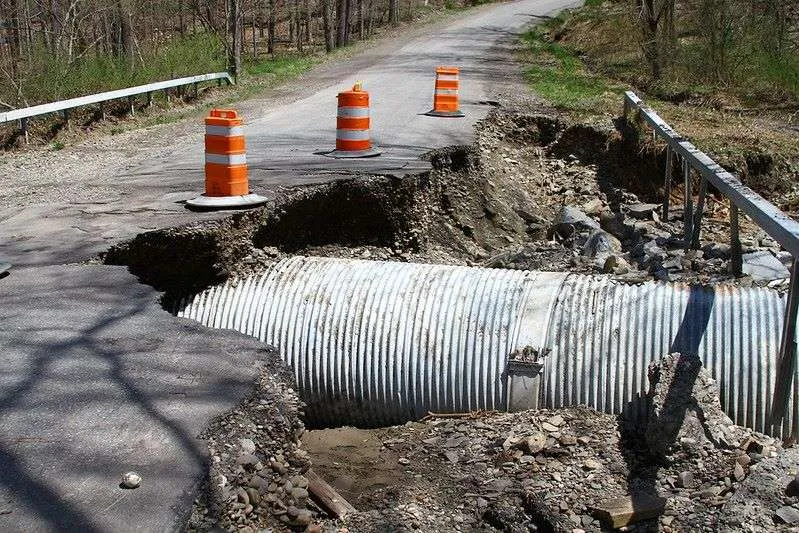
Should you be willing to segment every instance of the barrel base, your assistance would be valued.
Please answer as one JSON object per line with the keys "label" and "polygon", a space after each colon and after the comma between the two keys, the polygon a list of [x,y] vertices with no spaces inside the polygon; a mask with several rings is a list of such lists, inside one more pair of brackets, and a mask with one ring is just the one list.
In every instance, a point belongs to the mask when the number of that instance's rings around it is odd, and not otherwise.
{"label": "barrel base", "polygon": [[11,266],[11,264],[7,262],[0,261],[0,277],[2,277],[10,270]]}
{"label": "barrel base", "polygon": [[455,118],[465,117],[464,113],[460,111],[449,112],[443,111],[438,111],[432,110],[424,114],[424,115],[436,117],[440,117]]}
{"label": "barrel base", "polygon": [[327,157],[338,158],[366,158],[379,156],[382,152],[374,147],[367,150],[350,151],[342,150],[334,150],[320,154]]}
{"label": "barrel base", "polygon": [[211,197],[204,194],[193,199],[186,201],[186,205],[198,209],[207,209],[205,210],[232,208],[247,208],[261,205],[267,202],[267,198],[256,194],[250,194],[238,196]]}

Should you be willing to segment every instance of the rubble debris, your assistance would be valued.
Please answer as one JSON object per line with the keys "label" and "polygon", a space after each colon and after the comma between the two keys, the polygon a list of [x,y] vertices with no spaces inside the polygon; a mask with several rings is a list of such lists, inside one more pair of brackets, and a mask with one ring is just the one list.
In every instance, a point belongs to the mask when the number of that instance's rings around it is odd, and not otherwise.
{"label": "rubble debris", "polygon": [[650,364],[648,371],[650,384],[649,399],[650,403],[646,434],[646,441],[653,456],[663,461],[672,461],[675,455],[700,457],[704,448],[730,449],[739,445],[741,436],[730,419],[721,409],[718,386],[697,356],[674,353]]}

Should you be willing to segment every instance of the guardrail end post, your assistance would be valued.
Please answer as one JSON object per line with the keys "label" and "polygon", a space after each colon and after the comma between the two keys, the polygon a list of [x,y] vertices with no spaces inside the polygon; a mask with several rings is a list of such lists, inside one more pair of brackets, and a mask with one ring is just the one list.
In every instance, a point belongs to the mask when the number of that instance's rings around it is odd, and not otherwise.
{"label": "guardrail end post", "polygon": [[692,191],[691,168],[687,160],[683,158],[684,190],[684,248],[686,252],[690,247],[693,235],[693,200]]}
{"label": "guardrail end post", "polygon": [[[799,311],[799,270],[796,257],[792,263],[789,292],[787,298],[780,350],[777,365],[774,387],[774,395],[769,419],[772,427],[782,423],[787,413],[796,366],[797,346],[796,330],[797,320],[797,311]],[[797,428],[794,420],[794,427],[790,428],[790,434],[795,435]]]}
{"label": "guardrail end post", "polygon": [[671,146],[667,145],[666,152],[666,163],[664,183],[664,189],[665,191],[663,203],[662,217],[664,221],[668,222],[669,218],[670,202],[671,187],[673,164],[673,153]]}
{"label": "guardrail end post", "polygon": [[740,238],[739,219],[738,206],[730,200],[730,218],[731,240],[731,269],[734,276],[738,277],[742,275],[742,248]]}
{"label": "guardrail end post", "polygon": [[700,245],[700,239],[701,225],[707,189],[707,179],[702,175],[700,178],[700,189],[697,203],[697,207],[694,216],[692,227],[693,232],[691,246],[694,249],[699,249]]}
{"label": "guardrail end post", "polygon": [[29,145],[28,123],[28,119],[27,118],[23,118],[19,120],[19,124],[20,130],[24,138],[24,142],[27,146],[28,143]]}

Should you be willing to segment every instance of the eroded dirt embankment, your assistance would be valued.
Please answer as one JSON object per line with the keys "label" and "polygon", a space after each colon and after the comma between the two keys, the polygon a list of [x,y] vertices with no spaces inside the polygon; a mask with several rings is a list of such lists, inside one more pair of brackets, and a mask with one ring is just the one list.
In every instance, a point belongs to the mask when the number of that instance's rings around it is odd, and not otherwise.
{"label": "eroded dirt embankment", "polygon": [[[674,177],[672,206],[668,219],[663,219],[659,203],[663,189],[664,153],[624,124],[617,130],[566,123],[554,117],[495,111],[478,126],[476,145],[451,147],[428,154],[434,168],[429,172],[401,177],[363,176],[321,185],[282,190],[274,204],[262,209],[234,214],[221,220],[144,233],[108,251],[105,262],[126,265],[148,283],[173,295],[198,290],[233,276],[248,274],[286,255],[329,255],[390,260],[468,264],[495,267],[607,273],[627,283],[653,279],[677,281],[785,285],[780,276],[735,278],[729,274],[729,207],[726,200],[711,193],[708,197],[699,250],[685,250],[683,237],[682,186]],[[744,220],[743,252],[764,254],[776,265],[789,259],[770,237]]]}

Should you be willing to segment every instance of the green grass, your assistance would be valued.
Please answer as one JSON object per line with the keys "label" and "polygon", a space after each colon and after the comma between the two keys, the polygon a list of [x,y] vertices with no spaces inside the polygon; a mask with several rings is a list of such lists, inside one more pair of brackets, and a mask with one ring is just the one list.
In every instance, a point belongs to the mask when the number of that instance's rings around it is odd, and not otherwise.
{"label": "green grass", "polygon": [[539,29],[533,29],[522,37],[527,45],[532,65],[523,71],[533,90],[557,107],[572,109],[580,109],[591,106],[591,103],[611,90],[604,80],[589,73],[580,59],[574,52],[558,44],[549,42]]}
{"label": "green grass", "polygon": [[249,76],[261,76],[270,75],[279,80],[283,80],[298,75],[307,71],[321,61],[318,56],[291,54],[284,55],[277,55],[273,58],[262,59],[255,61],[246,61],[244,64],[244,73]]}
{"label": "green grass", "polygon": [[[44,49],[38,50],[27,64],[27,79],[25,87],[25,96],[30,105],[58,100],[202,73],[225,71],[224,47],[217,37],[209,34],[198,34],[164,45],[150,57],[138,58],[132,68],[123,58],[104,56],[86,56],[68,64],[55,58]],[[13,88],[4,86],[4,81],[0,79],[0,94],[10,95]]]}

